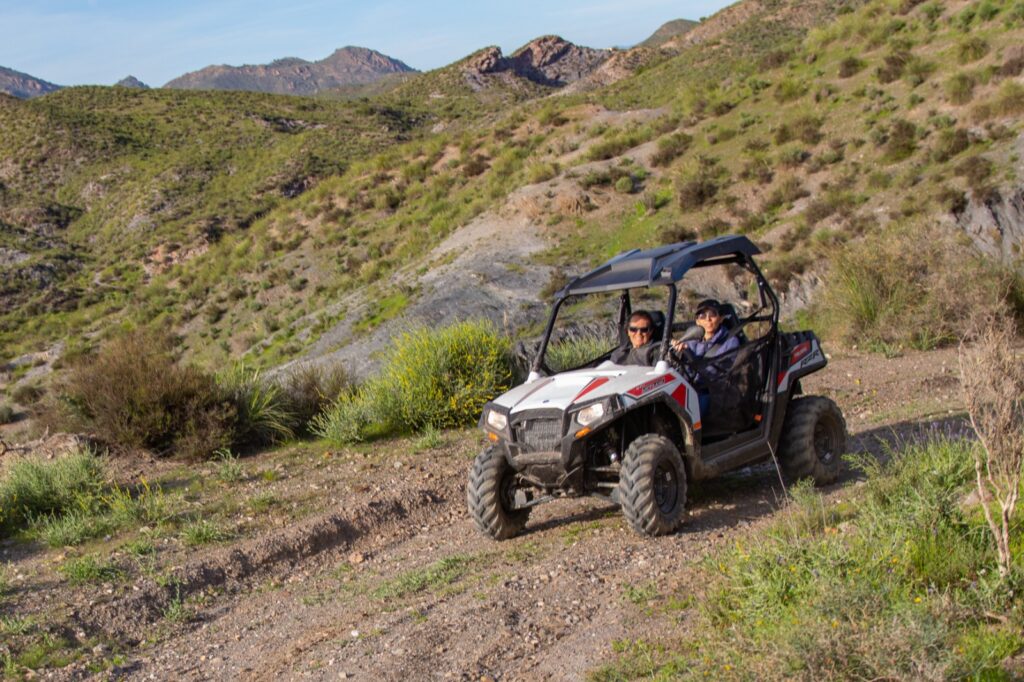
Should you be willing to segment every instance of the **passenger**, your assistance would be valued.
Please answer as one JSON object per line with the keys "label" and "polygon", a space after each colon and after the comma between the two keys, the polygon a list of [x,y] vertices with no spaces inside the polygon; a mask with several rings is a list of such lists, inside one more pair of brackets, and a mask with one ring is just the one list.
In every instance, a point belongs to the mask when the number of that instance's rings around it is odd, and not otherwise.
{"label": "passenger", "polygon": [[636,311],[629,317],[627,329],[629,340],[628,345],[624,344],[615,350],[610,357],[611,362],[620,365],[634,365],[653,366],[657,360],[659,349],[659,344],[653,341],[655,328],[652,316],[645,311]]}

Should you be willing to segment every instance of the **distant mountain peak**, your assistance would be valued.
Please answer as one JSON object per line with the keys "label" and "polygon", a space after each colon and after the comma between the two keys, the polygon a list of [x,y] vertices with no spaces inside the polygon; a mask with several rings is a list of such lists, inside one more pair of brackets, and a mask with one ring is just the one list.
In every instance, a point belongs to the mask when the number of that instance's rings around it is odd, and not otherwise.
{"label": "distant mountain peak", "polygon": [[294,57],[281,58],[264,65],[231,66],[227,65],[209,66],[197,71],[185,74],[167,83],[164,87],[176,89],[242,90],[280,94],[309,95],[346,86],[372,83],[390,74],[416,71],[402,62],[369,48],[347,46],[338,49],[322,60],[313,62]]}
{"label": "distant mountain peak", "polygon": [[140,89],[150,89],[150,87],[146,84],[132,75],[129,75],[115,83],[115,87],[120,87]]}
{"label": "distant mountain peak", "polygon": [[22,99],[29,99],[43,95],[61,88],[62,87],[22,72],[0,66],[0,92]]}
{"label": "distant mountain peak", "polygon": [[638,43],[637,47],[657,48],[663,45],[670,40],[687,33],[694,28],[699,25],[699,22],[685,19],[675,19],[665,23],[660,27],[649,37],[642,42]]}

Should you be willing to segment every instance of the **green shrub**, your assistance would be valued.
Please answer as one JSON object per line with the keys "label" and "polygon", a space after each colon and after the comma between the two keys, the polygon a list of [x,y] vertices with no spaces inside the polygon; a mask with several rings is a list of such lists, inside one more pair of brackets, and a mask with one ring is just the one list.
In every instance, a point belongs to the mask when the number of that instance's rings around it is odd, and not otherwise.
{"label": "green shrub", "polygon": [[429,427],[448,428],[470,423],[477,418],[485,402],[508,388],[512,379],[507,343],[489,322],[467,321],[436,330],[420,329],[397,336],[385,357],[380,371],[351,395],[342,396],[334,406],[314,421],[314,433],[332,442],[345,443],[365,438],[405,433]]}
{"label": "green shrub", "polygon": [[260,370],[237,366],[219,376],[219,383],[226,397],[232,402],[235,414],[233,440],[237,445],[250,447],[270,444],[294,437],[295,415],[290,411],[286,394],[276,383],[263,379]]}
{"label": "green shrub", "polygon": [[802,97],[807,91],[808,87],[806,83],[800,80],[789,78],[784,78],[777,85],[774,92],[774,98],[779,103],[786,103],[794,101]]}
{"label": "green shrub", "polygon": [[102,514],[98,514],[89,509],[74,509],[61,515],[54,514],[36,518],[32,524],[32,534],[51,547],[58,548],[78,545],[88,540],[104,536],[114,529],[112,521]]}
{"label": "green shrub", "polygon": [[860,72],[864,68],[865,64],[863,61],[854,56],[849,56],[840,61],[838,73],[840,78],[848,78],[853,76]]}
{"label": "green shrub", "polygon": [[958,73],[950,77],[945,86],[946,95],[951,102],[958,105],[962,105],[970,102],[973,97],[975,85],[975,80],[971,75],[964,73]]}
{"label": "green shrub", "polygon": [[18,404],[26,406],[36,404],[45,395],[45,391],[42,387],[32,384],[23,383],[17,386],[11,394],[12,399]]}
{"label": "green shrub", "polygon": [[956,174],[965,178],[968,186],[975,197],[981,199],[988,195],[992,189],[989,179],[994,171],[994,165],[992,161],[980,155],[969,157],[958,163],[955,169]]}
{"label": "green shrub", "polygon": [[806,197],[810,194],[805,188],[798,178],[794,176],[788,176],[778,185],[766,199],[761,211],[770,211],[788,204],[790,204],[802,198]]}
{"label": "green shrub", "polygon": [[0,482],[0,536],[6,536],[24,527],[33,519],[48,516],[58,516],[80,508],[79,499],[93,497],[100,492],[103,482],[102,467],[96,455],[88,449],[83,449],[51,461],[28,459],[19,460],[12,464]]}
{"label": "green shrub", "polygon": [[527,170],[527,178],[530,184],[535,184],[548,181],[555,177],[559,171],[558,164],[551,162],[544,162],[531,165]]}
{"label": "green shrub", "polygon": [[820,130],[823,120],[813,115],[802,115],[788,123],[784,123],[776,129],[774,140],[777,145],[782,145],[794,140],[799,140],[809,145],[815,145],[819,143],[823,136]]}
{"label": "green shrub", "polygon": [[199,519],[189,523],[182,529],[181,538],[184,544],[188,546],[199,546],[225,540],[231,537],[230,533],[214,522],[204,519]]}
{"label": "green shrub", "polygon": [[633,178],[629,176],[623,176],[616,181],[614,187],[617,192],[625,194],[632,194],[635,190],[635,184]]}
{"label": "green shrub", "polygon": [[121,445],[147,447],[161,454],[176,452],[188,456],[204,456],[229,442],[234,411],[229,402],[225,400],[214,378],[193,367],[178,365],[171,356],[171,339],[136,330],[106,342],[97,353],[75,361],[58,390],[57,400],[49,405],[42,419],[66,430],[90,430],[104,440]]}
{"label": "green shrub", "polygon": [[657,150],[651,155],[651,164],[656,167],[661,167],[666,166],[678,157],[685,153],[689,148],[693,141],[693,137],[683,132],[677,132],[658,139]]}
{"label": "green shrub", "polygon": [[691,172],[678,177],[676,185],[677,199],[680,207],[684,210],[692,210],[700,207],[710,202],[718,193],[720,185],[727,173],[719,164],[718,159],[706,156],[700,156],[697,161],[697,165]]}
{"label": "green shrub", "polygon": [[885,155],[886,160],[893,162],[905,159],[912,155],[916,149],[917,139],[917,129],[914,124],[904,119],[895,119],[890,126]]}
{"label": "green shrub", "polygon": [[887,84],[897,80],[903,76],[904,72],[912,58],[909,52],[905,50],[895,50],[887,54],[883,59],[883,64],[876,69],[876,74],[880,83]]}
{"label": "green shrub", "polygon": [[931,152],[932,159],[939,163],[944,162],[970,148],[970,137],[967,131],[961,127],[956,129],[944,129],[939,132],[938,138]]}
{"label": "green shrub", "polygon": [[989,50],[989,45],[984,39],[977,36],[972,36],[962,41],[957,48],[957,56],[960,63],[964,64],[979,60],[987,54]]}
{"label": "green shrub", "polygon": [[550,343],[545,354],[545,360],[547,364],[553,371],[558,372],[577,368],[611,350],[619,344],[613,332],[605,335],[594,332]]}
{"label": "green shrub", "polygon": [[0,425],[11,423],[14,421],[16,414],[14,410],[11,406],[4,404],[0,405]]}
{"label": "green shrub", "polygon": [[99,560],[95,555],[87,555],[82,557],[68,559],[58,569],[68,580],[73,585],[79,585],[89,583],[107,582],[119,579],[124,573],[112,562]]}

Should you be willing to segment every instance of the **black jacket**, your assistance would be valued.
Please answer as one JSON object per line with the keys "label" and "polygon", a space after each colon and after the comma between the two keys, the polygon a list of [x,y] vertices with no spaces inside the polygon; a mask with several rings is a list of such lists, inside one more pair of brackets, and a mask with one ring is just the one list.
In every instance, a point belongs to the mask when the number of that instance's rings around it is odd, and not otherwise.
{"label": "black jacket", "polygon": [[616,349],[610,356],[611,362],[620,365],[633,365],[652,366],[657,362],[660,349],[660,342],[651,342],[635,348],[629,343]]}

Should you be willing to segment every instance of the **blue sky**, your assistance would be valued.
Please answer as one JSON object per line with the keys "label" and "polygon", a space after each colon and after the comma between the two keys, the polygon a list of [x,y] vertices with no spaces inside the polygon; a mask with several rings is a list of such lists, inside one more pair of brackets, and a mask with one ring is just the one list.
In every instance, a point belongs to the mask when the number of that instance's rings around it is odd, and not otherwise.
{"label": "blue sky", "polygon": [[373,48],[423,71],[445,65],[487,45],[498,45],[508,53],[537,36],[552,33],[579,44],[595,47],[629,46],[647,37],[664,22],[676,18],[697,19],[711,14],[735,0],[529,0],[476,2],[395,0],[361,1],[295,0],[291,3],[271,0],[0,0],[0,64],[61,85],[112,84],[129,73],[156,87],[177,76],[213,64],[258,64],[289,55],[315,61],[348,44]]}

